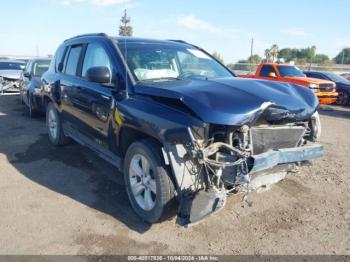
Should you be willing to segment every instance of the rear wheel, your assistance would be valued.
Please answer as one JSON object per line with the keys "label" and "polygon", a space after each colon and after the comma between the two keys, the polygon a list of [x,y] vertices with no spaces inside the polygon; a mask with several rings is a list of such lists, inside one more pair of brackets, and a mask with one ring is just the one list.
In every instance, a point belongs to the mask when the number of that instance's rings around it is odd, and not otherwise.
{"label": "rear wheel", "polygon": [[65,136],[63,132],[61,120],[57,111],[53,103],[51,102],[47,105],[46,118],[46,123],[48,134],[49,139],[52,144],[57,146],[61,146],[66,144],[68,141],[68,137]]}
{"label": "rear wheel", "polygon": [[126,155],[124,165],[124,177],[127,191],[130,202],[135,212],[144,220],[150,223],[156,223],[167,215],[174,203],[174,194],[175,192],[174,185],[170,177],[170,173],[167,169],[163,162],[158,145],[148,140],[142,140],[133,143],[128,149]]}

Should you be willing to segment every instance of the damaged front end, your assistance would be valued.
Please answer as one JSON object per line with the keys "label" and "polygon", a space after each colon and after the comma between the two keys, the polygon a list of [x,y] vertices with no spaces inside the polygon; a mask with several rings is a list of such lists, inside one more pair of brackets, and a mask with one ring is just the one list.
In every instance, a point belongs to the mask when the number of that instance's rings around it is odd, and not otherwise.
{"label": "damaged front end", "polygon": [[298,114],[270,104],[257,113],[254,122],[238,126],[208,124],[203,128],[188,127],[188,133],[189,141],[185,143],[170,143],[165,145],[166,158],[173,170],[178,187],[178,193],[180,202],[178,216],[178,223],[182,225],[189,225],[197,222],[221,209],[225,204],[227,195],[240,192],[249,192],[263,186],[268,186],[281,180],[289,173],[298,171],[298,165],[305,163],[323,156],[323,146],[314,142],[320,137],[321,127],[317,111],[310,118],[301,120]]}
{"label": "damaged front end", "polygon": [[5,92],[6,91],[18,91],[19,89],[19,81],[18,79],[14,79],[0,76],[0,92],[1,94]]}

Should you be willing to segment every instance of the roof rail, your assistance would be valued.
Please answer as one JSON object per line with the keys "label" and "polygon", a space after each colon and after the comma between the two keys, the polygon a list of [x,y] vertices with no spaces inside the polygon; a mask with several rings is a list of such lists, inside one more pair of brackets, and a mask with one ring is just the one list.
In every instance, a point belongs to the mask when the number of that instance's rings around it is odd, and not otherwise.
{"label": "roof rail", "polygon": [[189,43],[183,40],[179,40],[169,39],[168,41],[176,42],[180,43],[189,44]]}
{"label": "roof rail", "polygon": [[83,34],[75,36],[65,40],[65,42],[69,40],[70,40],[82,37],[95,36],[109,37],[108,36],[108,35],[104,33],[89,33],[87,34]]}

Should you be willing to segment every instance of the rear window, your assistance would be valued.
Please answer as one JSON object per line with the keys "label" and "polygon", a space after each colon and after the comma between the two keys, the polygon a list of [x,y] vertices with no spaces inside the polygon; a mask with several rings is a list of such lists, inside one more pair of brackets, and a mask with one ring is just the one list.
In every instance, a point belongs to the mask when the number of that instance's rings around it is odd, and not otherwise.
{"label": "rear window", "polygon": [[23,70],[25,67],[25,63],[17,62],[0,62],[0,70]]}
{"label": "rear window", "polygon": [[66,64],[65,74],[66,72],[66,74],[75,76],[76,74],[79,60],[82,47],[83,46],[74,46],[70,49]]}
{"label": "rear window", "polygon": [[269,77],[269,73],[276,73],[273,67],[274,66],[268,65],[264,65],[261,70],[260,72],[260,76],[265,77]]}
{"label": "rear window", "polygon": [[44,61],[39,61],[35,63],[34,62],[33,69],[33,76],[36,77],[40,77],[49,69],[50,61],[51,60],[46,60]]}

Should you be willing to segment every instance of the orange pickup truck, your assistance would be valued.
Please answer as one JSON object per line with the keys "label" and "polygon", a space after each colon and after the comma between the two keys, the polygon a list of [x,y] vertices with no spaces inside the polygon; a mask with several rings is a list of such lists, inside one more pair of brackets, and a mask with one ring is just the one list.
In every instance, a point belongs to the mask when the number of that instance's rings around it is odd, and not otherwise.
{"label": "orange pickup truck", "polygon": [[249,78],[262,79],[276,81],[293,83],[299,85],[309,88],[313,91],[318,98],[321,104],[331,104],[335,102],[337,98],[338,94],[336,91],[336,86],[334,82],[313,78],[309,78],[304,75],[302,71],[295,66],[291,65],[281,64],[268,63],[264,63],[259,65],[254,75],[239,75],[239,77],[245,78]]}

